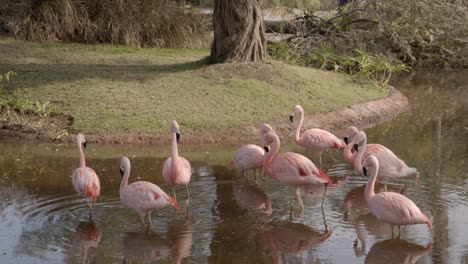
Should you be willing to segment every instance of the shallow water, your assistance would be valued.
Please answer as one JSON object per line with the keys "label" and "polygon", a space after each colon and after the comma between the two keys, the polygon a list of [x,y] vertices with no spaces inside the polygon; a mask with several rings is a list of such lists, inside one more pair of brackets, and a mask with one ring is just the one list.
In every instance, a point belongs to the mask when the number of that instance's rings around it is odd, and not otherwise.
{"label": "shallow water", "polygon": [[[169,153],[169,147],[90,146],[86,149],[87,165],[95,169],[100,177],[102,190],[95,209],[94,222],[89,222],[87,208],[83,200],[75,193],[70,176],[77,163],[75,146],[0,143],[0,201],[0,263],[123,263],[183,262],[200,263],[413,263],[468,263],[468,233],[464,231],[468,224],[468,147],[465,142],[468,135],[468,75],[466,71],[455,73],[423,73],[402,77],[395,83],[410,100],[412,109],[391,121],[366,130],[369,141],[386,145],[410,165],[419,168],[420,180],[416,183],[411,179],[405,179],[388,185],[392,191],[402,191],[417,204],[433,223],[434,230],[430,234],[425,225],[404,226],[401,238],[391,240],[390,226],[380,222],[368,213],[363,195],[366,178],[355,175],[341,158],[336,164],[325,157],[324,171],[338,183],[336,187],[328,189],[323,212],[320,207],[323,187],[303,189],[305,210],[302,214],[297,206],[291,211],[288,188],[270,179],[256,181],[241,179],[229,165],[230,158],[238,146],[234,144],[222,146],[181,146],[181,154],[191,161],[194,172],[190,186],[192,198],[187,214],[176,217],[172,208],[153,213],[153,224],[148,228],[143,227],[137,214],[121,205],[118,194],[120,181],[119,158],[124,155],[131,157],[132,167],[130,181],[147,180],[156,183],[169,192],[161,176],[162,163]],[[285,141],[280,151],[292,150],[304,154],[317,161],[316,157]],[[182,187],[177,192],[181,205],[185,205],[185,191]],[[337,157],[341,156],[337,151],[331,151]]]}

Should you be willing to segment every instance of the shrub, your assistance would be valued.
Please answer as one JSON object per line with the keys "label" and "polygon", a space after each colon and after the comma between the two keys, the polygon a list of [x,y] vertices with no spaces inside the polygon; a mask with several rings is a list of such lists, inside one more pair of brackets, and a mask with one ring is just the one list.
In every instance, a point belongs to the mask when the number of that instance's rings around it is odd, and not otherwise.
{"label": "shrub", "polygon": [[84,0],[80,1],[74,0],[9,0],[0,2],[0,26],[4,32],[17,38],[35,41],[63,41],[87,43],[106,43],[145,47],[195,47],[206,46],[207,40],[207,24],[202,15],[176,1],[170,0]]}

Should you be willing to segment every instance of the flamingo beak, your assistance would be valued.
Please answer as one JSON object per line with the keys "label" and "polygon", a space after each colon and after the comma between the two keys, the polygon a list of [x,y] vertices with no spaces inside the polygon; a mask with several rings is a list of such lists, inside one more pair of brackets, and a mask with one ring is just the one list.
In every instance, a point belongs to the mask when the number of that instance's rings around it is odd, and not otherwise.
{"label": "flamingo beak", "polygon": [[178,204],[172,197],[168,196],[167,199],[170,204],[175,208],[177,213],[180,213],[180,208]]}
{"label": "flamingo beak", "polygon": [[268,146],[264,146],[264,148],[265,152],[269,152],[270,151],[270,147]]}
{"label": "flamingo beak", "polygon": [[363,168],[363,172],[366,177],[367,175],[367,170],[364,166]]}
{"label": "flamingo beak", "polygon": [[291,123],[293,123],[294,117],[295,116],[291,115],[289,117]]}
{"label": "flamingo beak", "polygon": [[348,145],[348,137],[344,137],[343,139],[346,145],[347,143]]}
{"label": "flamingo beak", "polygon": [[179,142],[180,138],[180,134],[178,131],[176,134],[176,138],[177,144]]}
{"label": "flamingo beak", "polygon": [[84,143],[83,141],[83,147],[86,148],[87,144],[86,140]]}
{"label": "flamingo beak", "polygon": [[124,170],[122,169],[120,169],[120,173],[123,178],[124,175]]}
{"label": "flamingo beak", "polygon": [[359,145],[358,144],[354,144],[354,148],[357,152],[358,151]]}

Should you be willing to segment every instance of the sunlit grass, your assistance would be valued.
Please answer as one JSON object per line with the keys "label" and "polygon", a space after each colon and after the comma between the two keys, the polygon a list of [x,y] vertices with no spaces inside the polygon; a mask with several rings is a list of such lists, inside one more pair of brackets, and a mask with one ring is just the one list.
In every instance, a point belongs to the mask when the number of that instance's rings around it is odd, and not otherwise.
{"label": "sunlit grass", "polygon": [[172,49],[143,49],[102,45],[58,44],[37,44],[0,37],[0,71],[15,70],[19,75],[12,83],[21,99],[49,101],[56,110],[74,117],[73,129],[87,133],[106,134],[134,133],[159,135],[167,132],[170,119],[177,119],[185,133],[208,134],[219,133],[219,129],[236,127],[275,120],[287,120],[287,115],[295,104],[302,104],[307,114],[330,111],[364,101],[380,98],[386,95],[388,91],[374,87],[370,83],[359,82],[345,75],[308,68],[287,65],[276,61],[270,61],[265,64],[230,64],[210,66],[206,65],[209,50],[199,49],[176,50]]}

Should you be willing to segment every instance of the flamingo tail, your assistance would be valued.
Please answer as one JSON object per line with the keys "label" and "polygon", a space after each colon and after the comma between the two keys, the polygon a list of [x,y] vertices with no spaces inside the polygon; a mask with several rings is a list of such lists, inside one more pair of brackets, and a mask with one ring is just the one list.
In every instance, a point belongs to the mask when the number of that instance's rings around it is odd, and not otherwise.
{"label": "flamingo tail", "polygon": [[332,184],[331,180],[330,179],[324,172],[319,169],[318,172],[319,170],[319,177],[325,180],[328,185],[331,186]]}

